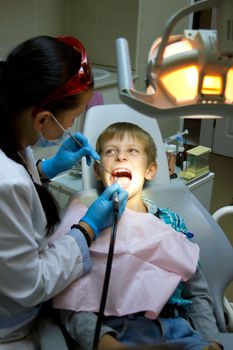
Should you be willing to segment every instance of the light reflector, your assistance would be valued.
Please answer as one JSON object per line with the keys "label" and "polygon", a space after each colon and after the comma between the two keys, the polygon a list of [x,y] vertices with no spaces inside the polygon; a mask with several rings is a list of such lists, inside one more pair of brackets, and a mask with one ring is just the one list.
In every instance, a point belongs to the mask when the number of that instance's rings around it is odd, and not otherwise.
{"label": "light reflector", "polygon": [[[198,71],[197,66],[193,65],[188,67],[182,68],[162,75],[160,79],[162,83],[165,88],[174,99],[178,102],[191,100],[195,98],[197,94],[198,84]],[[176,83],[179,82],[179,84]]]}
{"label": "light reflector", "polygon": [[222,80],[221,76],[213,76],[205,75],[203,79],[202,89],[201,90],[202,94],[213,95],[220,95],[222,92]]}
{"label": "light reflector", "polygon": [[225,96],[228,101],[232,103],[233,101],[233,68],[232,68],[228,71],[226,83]]}

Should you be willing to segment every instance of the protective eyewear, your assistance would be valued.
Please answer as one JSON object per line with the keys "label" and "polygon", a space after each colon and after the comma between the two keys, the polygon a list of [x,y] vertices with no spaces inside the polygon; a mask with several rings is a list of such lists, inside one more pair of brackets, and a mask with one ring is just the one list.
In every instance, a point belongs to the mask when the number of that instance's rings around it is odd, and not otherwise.
{"label": "protective eyewear", "polygon": [[82,92],[88,89],[93,82],[93,75],[91,69],[90,64],[87,57],[85,49],[81,42],[77,39],[73,37],[69,36],[62,37],[58,37],[57,39],[73,47],[77,52],[81,53],[81,64],[79,69],[77,73],[70,79],[61,86],[45,99],[40,103],[38,107],[41,107],[47,104],[65,97],[77,94]]}

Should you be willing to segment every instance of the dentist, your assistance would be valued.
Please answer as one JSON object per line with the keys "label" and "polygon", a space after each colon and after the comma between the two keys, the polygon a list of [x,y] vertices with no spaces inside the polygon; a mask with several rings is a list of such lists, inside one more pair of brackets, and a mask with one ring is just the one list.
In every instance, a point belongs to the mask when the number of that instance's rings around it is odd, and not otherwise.
{"label": "dentist", "polygon": [[90,271],[91,265],[88,247],[93,239],[97,238],[100,232],[111,225],[113,208],[112,199],[113,192],[118,192],[120,205],[119,216],[121,216],[127,202],[127,193],[119,188],[117,184],[107,188],[99,198],[92,204],[83,218],[73,226],[67,234],[49,246],[48,238],[60,220],[54,199],[42,183],[69,169],[84,157],[89,165],[92,158],[98,161],[99,157],[82,133],[74,133],[79,145],[71,138],[66,139],[52,158],[38,162],[36,166],[32,159],[31,146],[36,144],[42,146],[56,144],[63,136],[64,130],[71,127],[76,117],[84,110],[92,95],[93,85],[93,77],[85,50],[81,43],[73,37],[54,38],[46,36],[40,36],[26,41],[15,48],[8,56],[6,60],[0,62],[0,188],[0,345],[26,338],[31,333],[42,303],[59,293],[77,278]]}

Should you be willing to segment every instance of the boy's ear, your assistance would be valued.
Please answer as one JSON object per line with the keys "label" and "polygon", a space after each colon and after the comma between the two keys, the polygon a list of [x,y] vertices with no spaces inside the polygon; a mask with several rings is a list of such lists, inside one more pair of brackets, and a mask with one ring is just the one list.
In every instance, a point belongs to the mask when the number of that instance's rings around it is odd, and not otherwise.
{"label": "boy's ear", "polygon": [[100,174],[100,168],[98,163],[96,162],[95,162],[93,167],[96,180],[100,180],[101,179]]}
{"label": "boy's ear", "polygon": [[145,174],[145,178],[146,180],[150,180],[154,178],[156,174],[157,170],[157,164],[154,162],[150,164],[147,169]]}

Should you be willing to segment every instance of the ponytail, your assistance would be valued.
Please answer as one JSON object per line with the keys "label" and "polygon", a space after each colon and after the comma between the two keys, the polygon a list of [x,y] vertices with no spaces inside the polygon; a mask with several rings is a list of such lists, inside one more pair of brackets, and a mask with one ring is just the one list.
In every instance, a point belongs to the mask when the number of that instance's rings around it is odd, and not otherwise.
{"label": "ponytail", "polygon": [[[54,38],[46,36],[39,36],[28,40],[16,47],[9,55],[5,61],[0,61],[0,148],[9,158],[25,167],[22,159],[19,154],[21,150],[17,134],[16,126],[19,113],[28,108],[37,106],[42,101],[62,84],[75,74],[80,65],[81,59],[80,53],[75,50],[70,46]],[[54,227],[59,221],[58,207],[50,192],[43,186],[34,183],[35,187],[37,191],[47,219],[47,234],[51,233]],[[52,107],[58,110],[78,105],[76,96],[70,96],[59,101]]]}

